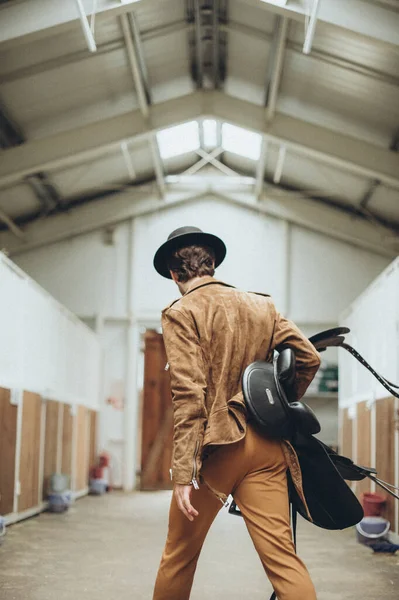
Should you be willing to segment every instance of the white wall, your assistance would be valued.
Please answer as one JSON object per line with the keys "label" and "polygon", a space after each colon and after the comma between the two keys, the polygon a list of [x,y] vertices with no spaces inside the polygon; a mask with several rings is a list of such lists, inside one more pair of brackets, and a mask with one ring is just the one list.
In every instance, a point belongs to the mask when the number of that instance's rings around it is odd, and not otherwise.
{"label": "white wall", "polygon": [[[116,226],[113,245],[104,245],[104,232],[98,231],[19,255],[15,259],[27,272],[78,315],[88,318],[97,316],[97,325],[103,322],[100,333],[105,352],[102,404],[101,444],[110,451],[119,467],[117,484],[122,482],[124,465],[133,470],[136,466],[127,448],[137,431],[137,365],[139,361],[139,351],[128,346],[133,329],[137,341],[139,326],[159,326],[161,309],[179,294],[174,283],[159,276],[153,269],[152,262],[155,251],[173,229],[186,225],[194,225],[223,238],[227,246],[227,258],[216,273],[217,277],[243,289],[272,294],[279,309],[296,320],[308,335],[337,324],[339,313],[388,265],[388,259],[289,224],[284,221],[223,201],[208,198],[136,218],[133,227],[128,223]],[[119,385],[124,389],[125,415],[105,404],[110,391]],[[336,354],[331,350],[326,359],[330,362],[336,361]]]}
{"label": "white wall", "polygon": [[[351,329],[351,334],[346,338],[371,365],[375,370],[394,383],[399,384],[399,258],[397,258],[352,304],[341,316],[341,323]],[[340,406],[354,406],[358,401],[373,400],[390,396],[389,392],[355,359],[343,352],[340,355]]]}
{"label": "white wall", "polygon": [[0,329],[1,333],[0,356],[0,386],[31,391],[40,394],[44,397],[72,404],[79,404],[98,409],[99,401],[99,380],[101,348],[96,336],[68,310],[63,307],[0,252]]}

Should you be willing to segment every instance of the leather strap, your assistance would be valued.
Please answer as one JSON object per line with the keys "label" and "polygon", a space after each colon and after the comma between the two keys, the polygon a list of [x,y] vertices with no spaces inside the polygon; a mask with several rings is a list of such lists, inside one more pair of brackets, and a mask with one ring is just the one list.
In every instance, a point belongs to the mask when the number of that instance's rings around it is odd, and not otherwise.
{"label": "leather strap", "polygon": [[345,349],[361,363],[364,367],[368,369],[379,382],[386,389],[394,396],[399,399],[399,393],[393,390],[392,388],[399,389],[399,386],[391,382],[375,371],[369,364],[353,347],[346,343],[342,343],[341,346]]}

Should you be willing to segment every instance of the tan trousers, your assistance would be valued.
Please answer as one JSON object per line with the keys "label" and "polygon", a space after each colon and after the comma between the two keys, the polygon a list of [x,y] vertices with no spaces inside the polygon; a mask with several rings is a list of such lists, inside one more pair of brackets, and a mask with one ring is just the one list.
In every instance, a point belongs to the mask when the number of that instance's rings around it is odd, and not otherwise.
{"label": "tan trousers", "polygon": [[[249,425],[244,439],[234,444],[220,447],[204,461],[202,476],[214,488],[227,495],[232,494],[243,515],[246,525],[267,575],[273,586],[279,600],[316,600],[316,593],[306,567],[295,553],[290,526],[286,471],[287,467],[280,443],[262,437]],[[198,490],[193,490],[191,501],[200,514],[191,522],[180,512],[173,496],[170,509],[168,535],[155,586],[153,600],[189,600],[197,563],[206,535],[222,504],[203,483]]]}

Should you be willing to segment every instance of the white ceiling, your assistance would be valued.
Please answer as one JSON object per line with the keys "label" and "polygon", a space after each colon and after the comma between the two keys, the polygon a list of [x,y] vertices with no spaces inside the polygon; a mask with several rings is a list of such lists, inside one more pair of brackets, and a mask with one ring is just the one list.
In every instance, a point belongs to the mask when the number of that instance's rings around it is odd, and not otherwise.
{"label": "white ceiling", "polygon": [[[352,26],[348,12],[347,27],[338,26],[340,1],[324,0],[325,10],[331,8],[331,19],[323,13],[317,25],[311,55],[302,54],[305,31],[302,15],[255,0],[226,0],[215,3],[221,9],[213,29],[204,25],[213,13],[202,10],[202,28],[194,18],[196,4],[203,8],[203,0],[142,0],[120,7],[117,2],[99,2],[102,12],[96,16],[94,35],[98,52],[89,52],[79,19],[61,22],[68,10],[55,15],[53,26],[47,26],[52,16],[47,9],[45,26],[39,9],[48,6],[48,0],[32,3],[27,0],[0,3],[0,53],[0,107],[10,126],[21,134],[20,147],[0,149],[0,208],[23,232],[64,209],[75,210],[84,203],[114,192],[153,181],[162,197],[169,189],[164,177],[181,173],[202,159],[196,151],[162,161],[153,138],[147,132],[159,130],[152,108],[176,100],[182,108],[175,121],[187,121],[183,100],[202,88],[196,76],[199,60],[205,73],[202,87],[212,89],[209,78],[214,58],[220,66],[217,88],[228,98],[238,98],[253,106],[254,113],[264,107],[264,123],[260,128],[257,116],[252,127],[266,135],[279,115],[290,116],[298,123],[317,125],[323,131],[364,142],[364,153],[372,157],[374,148],[386,151],[391,175],[387,183],[379,183],[374,173],[345,166],[327,154],[318,156],[308,151],[309,145],[317,146],[318,140],[301,139],[299,144],[287,150],[278,185],[283,196],[296,191],[301,196],[348,213],[348,218],[364,218],[392,230],[387,238],[392,240],[399,231],[399,155],[389,148],[398,143],[399,111],[399,29],[396,41],[386,29],[387,18],[394,23],[399,17],[399,9],[392,3],[352,0],[364,9],[359,16],[359,26]],[[142,111],[142,135],[130,140],[124,151],[117,143],[94,156],[84,156],[72,165],[68,147],[54,146],[60,161],[43,172],[46,184],[39,182],[42,195],[54,190],[47,203],[25,179],[24,161],[35,163],[34,142],[56,140],[56,134],[68,132],[89,136],[89,125],[132,113]],[[225,150],[216,157],[223,166],[254,179],[253,193],[266,194],[276,176],[281,138],[268,142],[263,159],[252,160]],[[280,14],[290,18],[282,48],[281,76],[275,105],[267,123],[266,88],[279,80],[275,62]],[[1,157],[13,156],[13,170],[22,174],[8,183],[8,167],[2,171]],[[123,30],[121,19],[127,19],[136,71]],[[223,103],[216,117],[219,132],[223,121],[232,121],[227,109],[223,115]],[[197,118],[207,117],[206,92]],[[2,30],[2,15],[13,27]],[[288,9],[299,2],[287,0]],[[250,110],[245,118],[251,128]],[[169,114],[161,114],[166,123]],[[198,33],[203,39],[198,46]]]}

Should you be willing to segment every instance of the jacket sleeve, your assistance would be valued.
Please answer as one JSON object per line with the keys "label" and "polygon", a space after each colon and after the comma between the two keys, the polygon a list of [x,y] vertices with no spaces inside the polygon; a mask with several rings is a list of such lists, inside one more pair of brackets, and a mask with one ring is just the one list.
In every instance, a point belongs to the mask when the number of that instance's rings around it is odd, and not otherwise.
{"label": "jacket sleeve", "polygon": [[296,360],[296,389],[295,389],[297,401],[303,396],[306,390],[313,379],[320,365],[320,356],[312,344],[293,322],[287,319],[276,311],[274,331],[272,345],[272,350],[280,351],[287,347],[294,349]]}
{"label": "jacket sleeve", "polygon": [[200,468],[203,439],[207,418],[205,401],[207,382],[202,351],[194,321],[179,310],[172,308],[163,313],[162,318],[163,337],[170,371],[172,396],[174,416],[174,426],[172,472],[173,479],[175,483],[187,485],[197,478]]}

